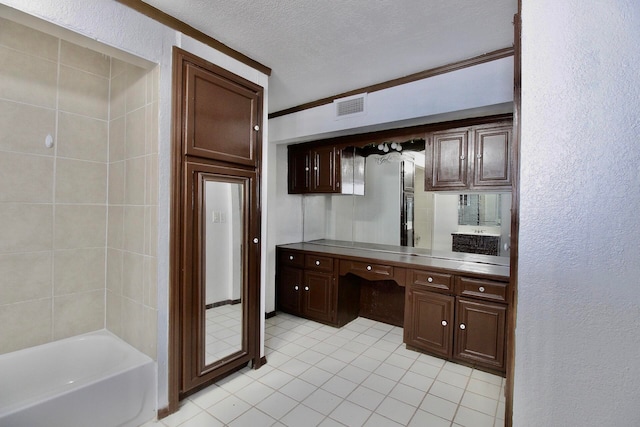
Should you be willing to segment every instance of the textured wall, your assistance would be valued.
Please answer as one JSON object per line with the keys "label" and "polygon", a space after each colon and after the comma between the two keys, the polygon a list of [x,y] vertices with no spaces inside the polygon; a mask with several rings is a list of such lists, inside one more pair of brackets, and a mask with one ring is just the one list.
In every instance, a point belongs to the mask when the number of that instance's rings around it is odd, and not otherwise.
{"label": "textured wall", "polygon": [[623,426],[640,425],[638,398],[640,390],[640,286],[640,223],[636,215],[640,207],[640,152],[638,138],[640,123],[640,6],[636,0],[600,1],[540,1],[523,3],[522,118],[519,291],[516,337],[516,360],[513,421],[515,426]]}

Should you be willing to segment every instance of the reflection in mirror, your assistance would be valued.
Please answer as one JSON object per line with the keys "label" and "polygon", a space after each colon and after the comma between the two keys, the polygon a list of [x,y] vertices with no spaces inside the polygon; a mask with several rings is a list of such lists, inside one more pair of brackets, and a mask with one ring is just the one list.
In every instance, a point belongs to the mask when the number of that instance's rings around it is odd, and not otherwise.
{"label": "reflection in mirror", "polygon": [[205,365],[209,365],[225,357],[242,350],[242,328],[243,310],[242,297],[243,269],[242,260],[243,224],[243,188],[242,184],[207,180],[205,184],[205,191],[203,207],[205,238],[203,242],[204,247],[205,265],[204,279],[205,285],[205,349]]}

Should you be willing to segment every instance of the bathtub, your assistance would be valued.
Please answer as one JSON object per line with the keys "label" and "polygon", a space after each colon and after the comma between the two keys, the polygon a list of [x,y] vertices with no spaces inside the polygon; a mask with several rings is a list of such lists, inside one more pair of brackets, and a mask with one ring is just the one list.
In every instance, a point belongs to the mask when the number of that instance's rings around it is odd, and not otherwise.
{"label": "bathtub", "polygon": [[0,427],[19,427],[60,426],[71,427],[102,426],[106,427],[125,426],[138,426],[155,417],[156,391],[156,364],[152,359],[132,347],[106,330],[94,332],[6,354],[0,356]]}

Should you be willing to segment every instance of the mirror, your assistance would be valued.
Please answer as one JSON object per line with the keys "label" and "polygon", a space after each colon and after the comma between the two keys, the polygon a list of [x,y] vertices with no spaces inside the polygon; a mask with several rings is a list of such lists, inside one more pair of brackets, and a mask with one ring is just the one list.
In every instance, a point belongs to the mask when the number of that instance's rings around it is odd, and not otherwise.
{"label": "mirror", "polygon": [[205,337],[204,354],[205,365],[209,365],[242,350],[243,306],[242,302],[243,274],[244,268],[242,264],[243,220],[243,184],[236,182],[221,182],[208,177],[205,178],[203,210],[202,214],[204,234],[203,242],[205,295],[204,300]]}
{"label": "mirror", "polygon": [[371,153],[367,155],[365,162],[364,181],[364,195],[326,195],[310,194],[303,196],[304,241],[323,239],[343,242],[410,247],[414,247],[413,253],[437,252],[439,256],[457,257],[453,247],[453,234],[480,234],[499,238],[497,256],[508,258],[499,262],[509,263],[511,193],[472,193],[424,192],[425,159],[424,151],[404,150],[384,154]]}

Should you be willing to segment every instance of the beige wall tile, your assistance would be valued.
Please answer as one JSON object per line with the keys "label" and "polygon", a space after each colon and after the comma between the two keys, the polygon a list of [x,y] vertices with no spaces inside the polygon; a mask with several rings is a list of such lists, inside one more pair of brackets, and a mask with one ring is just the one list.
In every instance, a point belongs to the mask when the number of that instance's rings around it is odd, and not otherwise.
{"label": "beige wall tile", "polygon": [[112,57],[111,62],[111,76],[112,78],[120,75],[126,72],[127,64],[127,63],[121,60]]}
{"label": "beige wall tile", "polygon": [[124,204],[125,198],[125,190],[124,186],[125,182],[125,161],[119,161],[121,162],[110,163],[108,167],[109,168],[108,189],[108,203],[111,205],[120,205]]}
{"label": "beige wall tile", "polygon": [[146,179],[145,200],[145,204],[150,205],[156,205],[158,198],[158,159],[157,154],[153,154],[145,157],[146,165]]}
{"label": "beige wall tile", "polygon": [[121,329],[122,307],[122,298],[119,294],[115,294],[115,293],[107,289],[106,302],[106,328],[110,331],[120,337],[122,333]]}
{"label": "beige wall tile", "polygon": [[92,247],[104,247],[106,243],[106,206],[84,205],[56,205],[54,233],[54,248],[59,249],[83,248]]}
{"label": "beige wall tile", "polygon": [[144,258],[144,299],[143,303],[148,307],[157,308],[157,261],[155,257],[148,257],[148,256]]}
{"label": "beige wall tile", "polygon": [[110,87],[110,116],[111,120],[122,117],[126,114],[126,92],[127,78],[126,74],[123,73],[116,76],[112,76]]}
{"label": "beige wall tile", "polygon": [[143,352],[144,344],[144,335],[146,332],[144,329],[144,312],[142,304],[127,298],[122,298],[122,304],[121,327],[121,333],[120,337],[139,350]]}
{"label": "beige wall tile", "polygon": [[54,253],[54,296],[104,289],[105,285],[105,254],[106,250],[103,248],[82,248],[84,249],[56,250]]}
{"label": "beige wall tile", "polygon": [[57,63],[51,61],[28,55],[2,47],[0,47],[0,84],[0,98],[51,108],[55,108],[56,94]]}
{"label": "beige wall tile", "polygon": [[145,222],[145,206],[124,206],[124,223],[123,246],[125,250],[140,254],[144,254]]}
{"label": "beige wall tile", "polygon": [[145,137],[146,139],[145,154],[153,154],[158,152],[158,108],[157,103],[148,104],[145,108],[146,120],[146,124]]}
{"label": "beige wall tile", "polygon": [[56,203],[76,203],[99,204],[106,204],[107,200],[107,164],[78,160],[62,159],[58,158],[56,168]]}
{"label": "beige wall tile", "polygon": [[0,305],[0,325],[2,325],[2,339],[0,339],[0,354],[18,350],[49,342],[51,341],[52,307],[51,297],[46,299],[36,300],[16,304]]}
{"label": "beige wall tile", "polygon": [[54,161],[52,157],[17,153],[4,152],[0,152],[0,169],[2,178],[0,180],[0,202],[52,203],[53,175]]}
{"label": "beige wall tile", "polygon": [[53,205],[47,204],[34,204],[0,203],[0,247],[0,253],[17,252],[30,252],[47,250],[51,249],[53,230]]}
{"label": "beige wall tile", "polygon": [[144,258],[142,255],[129,252],[124,252],[123,257],[122,295],[139,303],[143,303],[143,289],[144,285],[143,280],[144,262]]}
{"label": "beige wall tile", "polygon": [[62,40],[60,46],[60,63],[72,67],[94,74],[107,78],[110,76],[110,57],[87,48]]}
{"label": "beige wall tile", "polygon": [[52,265],[52,251],[43,251],[43,252],[4,254],[0,255],[0,304],[11,304],[36,299],[46,298],[51,296],[52,283],[51,277]]}
{"label": "beige wall tile", "polygon": [[108,219],[107,242],[107,247],[117,249],[123,249],[123,238],[124,216],[124,207],[120,206],[114,206],[110,205],[108,208]]}
{"label": "beige wall tile", "polygon": [[58,39],[52,36],[25,26],[0,17],[0,45],[33,55],[56,61],[58,57]]}
{"label": "beige wall tile", "polygon": [[123,116],[109,122],[109,162],[113,162],[120,161],[125,159],[125,117]]}
{"label": "beige wall tile", "polygon": [[127,80],[126,103],[126,108],[127,114],[142,107],[146,104],[146,78],[147,70],[127,63]]}
{"label": "beige wall tile", "polygon": [[146,164],[145,157],[132,158],[125,161],[125,204],[134,205],[143,205],[145,202],[145,195],[146,179],[145,168]]}
{"label": "beige wall tile", "polygon": [[61,157],[83,160],[101,162],[108,162],[108,148],[109,143],[108,122],[106,121],[69,113],[60,112],[58,122],[57,155]]}
{"label": "beige wall tile", "polygon": [[146,206],[145,209],[145,254],[151,256],[155,257],[157,254],[157,206]]}
{"label": "beige wall tile", "polygon": [[95,291],[54,297],[53,320],[54,318],[53,337],[56,340],[105,328],[105,289]]}
{"label": "beige wall tile", "polygon": [[48,134],[55,138],[56,129],[55,120],[55,111],[50,109],[4,100],[0,100],[0,150],[51,156],[55,153],[54,148],[45,148],[45,139]]}
{"label": "beige wall tile", "polygon": [[114,249],[107,249],[107,271],[106,288],[110,291],[118,295],[122,295],[123,251]]}
{"label": "beige wall tile", "polygon": [[65,66],[60,66],[59,91],[59,106],[60,110],[73,113],[104,120],[108,120],[109,80],[89,73]]}
{"label": "beige wall tile", "polygon": [[145,155],[146,143],[145,137],[146,121],[146,110],[142,108],[126,114],[125,146],[125,158],[128,159]]}
{"label": "beige wall tile", "polygon": [[142,326],[143,332],[142,334],[143,340],[141,351],[148,355],[150,357],[155,360],[157,359],[157,318],[158,314],[156,309],[145,307],[143,309],[143,322]]}

